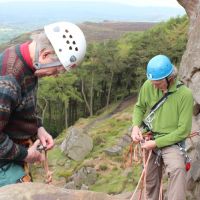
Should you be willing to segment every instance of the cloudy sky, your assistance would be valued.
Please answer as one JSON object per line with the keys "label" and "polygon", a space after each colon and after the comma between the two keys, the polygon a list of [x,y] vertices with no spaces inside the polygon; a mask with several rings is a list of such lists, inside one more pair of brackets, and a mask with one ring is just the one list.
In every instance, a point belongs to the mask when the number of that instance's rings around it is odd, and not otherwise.
{"label": "cloudy sky", "polygon": [[[32,2],[47,1],[65,1],[65,2],[70,1],[77,1],[84,2],[88,1],[95,2],[113,2],[120,3],[128,5],[139,6],[153,6],[170,7],[180,7],[180,6],[177,2],[177,0],[29,0],[29,2],[32,1]],[[0,0],[0,3],[12,2],[22,1],[26,1],[27,3],[27,0]]]}

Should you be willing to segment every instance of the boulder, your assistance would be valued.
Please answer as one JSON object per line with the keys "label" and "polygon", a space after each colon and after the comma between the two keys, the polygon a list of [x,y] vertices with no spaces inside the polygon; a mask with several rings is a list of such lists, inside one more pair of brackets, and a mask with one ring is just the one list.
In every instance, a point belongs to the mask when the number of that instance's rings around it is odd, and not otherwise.
{"label": "boulder", "polygon": [[68,190],[63,188],[59,188],[52,185],[50,185],[39,183],[21,183],[19,184],[14,184],[5,186],[0,188],[0,200],[128,200],[130,196],[122,196],[120,195],[119,197],[115,196],[108,195],[104,193],[93,192],[84,190]]}
{"label": "boulder", "polygon": [[191,177],[192,177],[194,181],[199,181],[200,179],[200,161],[198,160],[197,160],[193,162],[192,165],[190,172],[191,173]]}
{"label": "boulder", "polygon": [[63,142],[61,145],[61,151],[66,155],[72,159],[76,161],[80,161],[84,159],[92,149],[93,147],[93,141],[91,137],[86,134],[83,134],[81,130],[74,127],[72,127],[68,130],[68,134],[67,137]]}
{"label": "boulder", "polygon": [[120,155],[122,152],[122,147],[115,145],[115,146],[107,148],[104,150],[105,153],[110,156]]}
{"label": "boulder", "polygon": [[[187,46],[181,61],[179,73],[182,81],[191,89],[193,94],[195,103],[194,106],[194,113],[195,117],[193,119],[193,131],[198,131],[200,128],[200,70],[200,14],[200,0],[177,0],[181,6],[183,6],[189,18],[189,22],[188,39]],[[192,166],[190,171],[188,172],[187,185],[191,186],[187,188],[190,190],[188,194],[188,199],[199,199],[200,195],[200,182],[199,184],[200,176],[200,169],[199,171],[200,164],[199,160],[200,156],[199,152],[200,152],[199,148],[200,136],[195,136],[189,144],[189,147],[186,148],[190,150],[192,161]]]}
{"label": "boulder", "polygon": [[71,182],[68,182],[65,186],[65,188],[70,189],[78,189],[85,188],[85,186],[87,187],[94,184],[96,182],[97,178],[97,174],[95,169],[90,167],[82,167],[81,169],[76,172],[73,176],[69,177],[69,179],[67,179]]}

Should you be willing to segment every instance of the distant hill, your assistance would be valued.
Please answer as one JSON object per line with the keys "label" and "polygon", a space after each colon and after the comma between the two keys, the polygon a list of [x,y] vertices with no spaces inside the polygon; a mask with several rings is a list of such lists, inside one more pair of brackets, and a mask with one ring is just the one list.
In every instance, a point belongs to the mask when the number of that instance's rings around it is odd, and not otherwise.
{"label": "distant hill", "polygon": [[143,31],[144,31],[154,26],[157,23],[149,22],[119,22],[103,21],[105,22],[98,23],[90,22],[86,22],[80,25],[81,28],[85,34],[88,42],[92,42],[103,41],[109,39],[116,39],[128,32]]}
{"label": "distant hill", "polygon": [[114,2],[110,1],[100,2],[89,0],[82,1],[76,0],[61,1],[59,0],[53,2],[51,1],[37,1],[33,2],[32,0],[25,1],[25,0],[8,1],[0,2],[0,44],[7,42],[11,39],[22,34],[23,33],[31,31],[42,28],[46,24],[52,23],[58,21],[69,21],[74,23],[95,22],[101,22],[105,20],[113,21],[128,22],[156,22],[165,21],[172,17],[180,16],[185,14],[185,10],[181,7],[137,7],[132,5],[128,5],[124,3]]}
{"label": "distant hill", "polygon": [[[86,35],[86,39],[88,43],[104,41],[110,39],[116,39],[128,32],[139,31],[144,31],[154,26],[157,23],[149,22],[117,22],[105,21],[103,22],[96,23],[92,22],[87,22],[80,24],[78,24]],[[27,40],[29,40],[31,34],[35,32],[39,31],[42,29],[23,34],[13,39],[9,42],[0,45],[0,52],[4,50],[6,47],[21,43]]]}

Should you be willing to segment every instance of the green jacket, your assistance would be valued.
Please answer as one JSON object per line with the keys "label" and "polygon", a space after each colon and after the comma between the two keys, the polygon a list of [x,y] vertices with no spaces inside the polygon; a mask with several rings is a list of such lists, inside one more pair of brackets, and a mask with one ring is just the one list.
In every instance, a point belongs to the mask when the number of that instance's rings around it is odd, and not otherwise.
{"label": "green jacket", "polygon": [[[177,89],[177,84],[180,84],[177,79],[174,84],[170,86],[169,91],[174,93],[167,97],[167,99],[161,107],[156,110],[152,123],[155,141],[158,148],[165,147],[174,144],[183,140],[190,134],[192,123],[193,101],[192,93],[190,89],[183,85]],[[143,120],[155,103],[159,101],[163,94],[161,90],[157,89],[152,85],[151,81],[147,80],[143,85],[140,91],[139,95],[138,100],[134,108],[133,117],[133,126],[140,126]]]}

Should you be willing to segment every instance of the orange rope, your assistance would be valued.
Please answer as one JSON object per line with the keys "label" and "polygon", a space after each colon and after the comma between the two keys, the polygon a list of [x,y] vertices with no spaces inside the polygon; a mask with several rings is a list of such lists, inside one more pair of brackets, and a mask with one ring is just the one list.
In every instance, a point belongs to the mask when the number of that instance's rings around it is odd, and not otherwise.
{"label": "orange rope", "polygon": [[45,155],[45,159],[43,165],[44,163],[44,168],[46,176],[45,183],[49,184],[50,183],[52,182],[52,173],[49,169],[48,162],[47,152],[48,151],[44,150]]}
{"label": "orange rope", "polygon": [[[129,149],[127,153],[124,157],[123,166],[124,168],[129,167],[132,165],[133,150],[134,141],[133,143],[132,141],[129,147]],[[130,162],[129,159],[129,154],[130,156]]]}
{"label": "orange rope", "polygon": [[[144,177],[146,173],[146,171],[149,161],[150,158],[152,153],[152,149],[149,153],[147,160],[144,164],[144,167],[141,175],[137,185],[133,194],[130,200],[134,200],[133,199],[138,189],[141,184],[141,182],[142,182]],[[139,200],[140,200],[142,196],[142,191],[139,196]],[[145,151],[144,149],[143,151]]]}
{"label": "orange rope", "polygon": [[163,188],[162,181],[162,177],[161,179],[160,187],[159,196],[159,200],[160,200],[164,199],[162,198],[163,194],[162,195]]}
{"label": "orange rope", "polygon": [[45,183],[49,184],[50,183],[52,182],[52,173],[49,169],[48,162],[47,150],[46,149],[43,145],[39,145],[37,148],[39,152],[40,151],[42,153],[44,153],[44,159],[43,164],[45,172]]}
{"label": "orange rope", "polygon": [[192,137],[196,136],[200,136],[200,131],[195,131],[191,133],[190,134],[187,138],[189,138],[190,141],[193,147],[194,146],[195,148],[194,140],[193,142]]}
{"label": "orange rope", "polygon": [[195,131],[191,133],[190,134],[188,137],[189,138],[199,135],[197,136],[200,136],[200,131]]}

